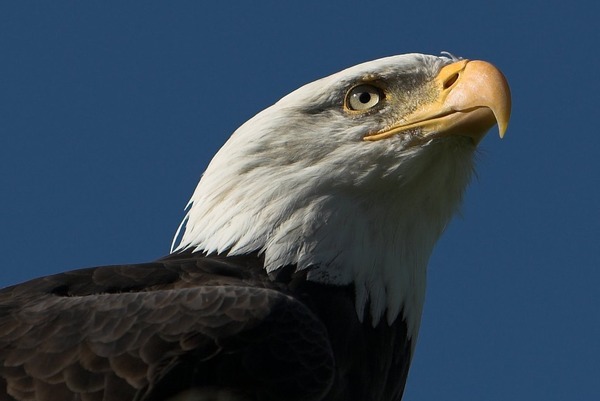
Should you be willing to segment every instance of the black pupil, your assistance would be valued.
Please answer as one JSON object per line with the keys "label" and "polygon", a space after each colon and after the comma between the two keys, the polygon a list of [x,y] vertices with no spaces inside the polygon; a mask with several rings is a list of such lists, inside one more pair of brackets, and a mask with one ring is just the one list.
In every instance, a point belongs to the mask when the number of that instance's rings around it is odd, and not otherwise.
{"label": "black pupil", "polygon": [[364,104],[368,104],[371,99],[371,97],[370,93],[366,92],[364,92],[359,95],[359,101]]}

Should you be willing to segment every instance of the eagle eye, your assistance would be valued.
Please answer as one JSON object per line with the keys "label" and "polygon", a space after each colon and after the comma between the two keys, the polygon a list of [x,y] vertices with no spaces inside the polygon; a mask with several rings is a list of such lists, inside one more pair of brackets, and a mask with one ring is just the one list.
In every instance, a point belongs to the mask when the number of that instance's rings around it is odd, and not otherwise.
{"label": "eagle eye", "polygon": [[372,108],[378,104],[383,97],[380,89],[370,84],[361,84],[350,89],[347,94],[346,97],[345,105],[347,109],[355,111],[364,111]]}

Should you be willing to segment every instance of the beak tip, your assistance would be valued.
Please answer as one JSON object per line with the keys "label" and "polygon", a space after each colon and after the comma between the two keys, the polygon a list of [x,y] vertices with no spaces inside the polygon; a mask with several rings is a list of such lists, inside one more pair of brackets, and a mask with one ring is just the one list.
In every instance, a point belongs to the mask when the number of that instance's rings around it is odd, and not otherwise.
{"label": "beak tip", "polygon": [[499,122],[498,126],[499,132],[499,136],[502,140],[504,137],[505,133],[507,129],[507,124],[500,124]]}
{"label": "beak tip", "polygon": [[510,102],[508,102],[498,113],[495,109],[494,112],[495,116],[498,127],[499,135],[502,140],[508,128],[510,117]]}

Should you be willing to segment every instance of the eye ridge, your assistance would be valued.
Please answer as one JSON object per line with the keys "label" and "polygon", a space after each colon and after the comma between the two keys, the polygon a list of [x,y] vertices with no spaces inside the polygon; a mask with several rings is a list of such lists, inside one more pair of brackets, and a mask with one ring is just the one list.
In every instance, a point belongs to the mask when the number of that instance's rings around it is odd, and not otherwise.
{"label": "eye ridge", "polygon": [[364,112],[372,109],[379,104],[384,97],[382,90],[377,86],[369,84],[360,84],[351,88],[346,94],[345,107],[347,110],[357,112]]}

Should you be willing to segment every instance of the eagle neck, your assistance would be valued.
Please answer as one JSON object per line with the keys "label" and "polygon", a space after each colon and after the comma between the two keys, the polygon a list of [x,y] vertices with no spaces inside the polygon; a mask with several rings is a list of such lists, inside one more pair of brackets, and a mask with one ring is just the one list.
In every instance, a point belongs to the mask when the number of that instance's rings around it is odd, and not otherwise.
{"label": "eagle neck", "polygon": [[[394,157],[388,165],[376,164],[357,178],[345,172],[339,173],[329,160],[300,169],[297,165],[263,168],[227,169],[218,157],[212,162],[192,198],[180,244],[174,251],[190,250],[207,254],[242,255],[257,252],[265,257],[264,268],[269,274],[285,266],[295,266],[297,272],[306,272],[307,281],[339,286],[353,285],[356,293],[355,307],[359,319],[377,326],[381,320],[391,324],[399,318],[406,321],[409,337],[416,338],[419,328],[425,293],[427,264],[434,245],[458,207],[472,171],[472,146],[463,146],[465,141],[448,141]],[[311,175],[312,171],[318,169],[320,175]]]}

